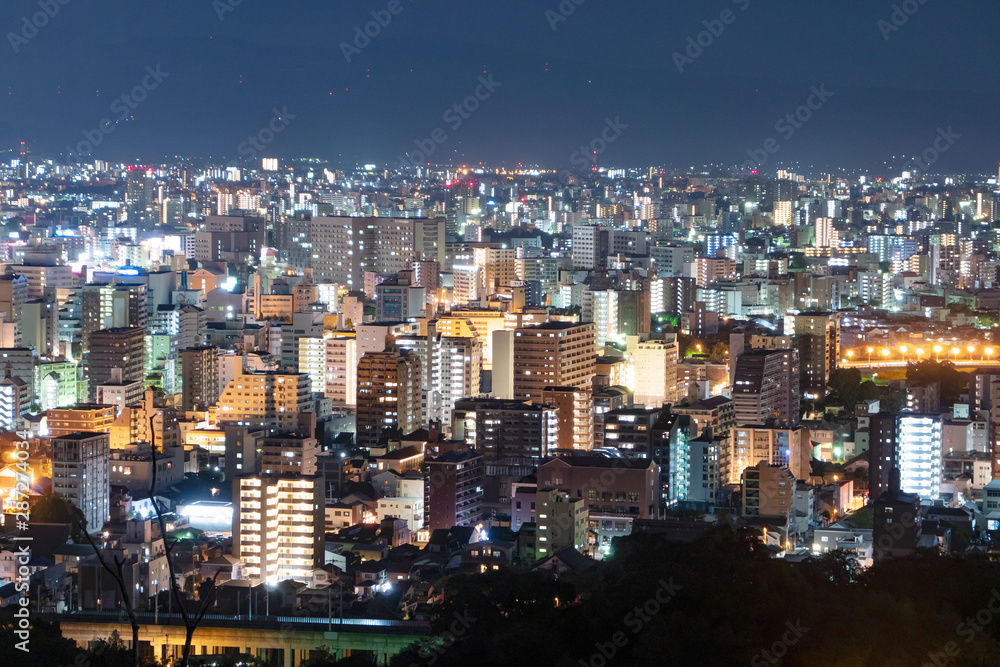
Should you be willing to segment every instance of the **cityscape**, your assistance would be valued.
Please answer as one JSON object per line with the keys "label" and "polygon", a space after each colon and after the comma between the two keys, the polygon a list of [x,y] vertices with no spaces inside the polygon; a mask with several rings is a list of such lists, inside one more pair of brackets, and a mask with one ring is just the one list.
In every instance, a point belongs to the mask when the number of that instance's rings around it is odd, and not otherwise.
{"label": "cityscape", "polygon": [[[754,0],[720,0],[717,7],[610,7],[596,0],[481,7],[444,0],[439,8],[398,0],[282,8],[216,0],[193,10],[113,2],[104,18],[69,0],[17,0],[0,18],[6,29],[0,126],[0,663],[29,667],[319,667],[700,665],[925,666],[1000,664],[1000,286],[1000,143],[985,110],[1000,92],[978,56],[929,56],[919,45],[945,25],[981,41],[997,7],[978,17],[925,0],[801,10],[815,39],[793,38],[802,60],[760,37],[780,20]],[[827,53],[845,32],[855,59],[838,52],[809,70],[801,62]],[[901,71],[891,87],[878,82],[893,67]]]}

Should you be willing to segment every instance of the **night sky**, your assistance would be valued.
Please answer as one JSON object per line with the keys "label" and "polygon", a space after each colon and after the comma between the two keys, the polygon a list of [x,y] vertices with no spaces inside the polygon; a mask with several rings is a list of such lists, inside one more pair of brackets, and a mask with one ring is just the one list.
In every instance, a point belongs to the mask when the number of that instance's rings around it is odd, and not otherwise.
{"label": "night sky", "polygon": [[[600,136],[608,118],[629,126],[597,157],[597,165],[691,167],[713,162],[736,166],[772,137],[780,147],[764,167],[795,167],[807,174],[839,166],[893,175],[933,143],[941,127],[961,135],[930,169],[935,172],[995,173],[1000,150],[997,121],[1000,3],[978,0],[908,0],[907,8],[916,10],[899,29],[889,32],[893,3],[865,0],[808,3],[770,0],[719,0],[691,3],[626,0],[563,0],[574,12],[553,27],[560,0],[398,0],[401,11],[348,63],[340,46],[391,2],[270,0],[177,0],[173,1],[69,0],[31,39],[12,47],[9,32],[22,33],[22,17],[40,11],[37,0],[5,0],[0,15],[0,152],[26,139],[35,154],[49,156],[79,142],[104,119],[123,116],[114,100],[143,82],[148,65],[169,74],[102,139],[93,157],[141,162],[161,161],[175,156],[230,159],[239,156],[241,143],[270,124],[275,108],[289,113],[287,128],[276,135],[260,156],[327,158],[343,165],[370,162],[393,165],[440,127],[446,136],[429,161],[515,165],[519,162],[569,168],[575,151]],[[680,72],[673,58],[726,9],[732,12],[721,33]],[[791,137],[775,123],[807,101],[812,86],[834,93]],[[444,113],[474,93],[483,74],[500,84],[467,118]]]}

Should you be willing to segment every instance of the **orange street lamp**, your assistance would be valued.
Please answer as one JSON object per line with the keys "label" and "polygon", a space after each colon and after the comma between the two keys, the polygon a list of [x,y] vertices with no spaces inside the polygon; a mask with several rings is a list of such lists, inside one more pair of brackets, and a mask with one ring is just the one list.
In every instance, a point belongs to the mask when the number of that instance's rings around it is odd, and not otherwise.
{"label": "orange street lamp", "polygon": [[891,353],[889,349],[887,348],[883,348],[882,351],[882,356],[887,357],[889,357]]}
{"label": "orange street lamp", "polygon": [[987,347],[985,350],[988,360],[989,361],[994,351],[992,347]]}

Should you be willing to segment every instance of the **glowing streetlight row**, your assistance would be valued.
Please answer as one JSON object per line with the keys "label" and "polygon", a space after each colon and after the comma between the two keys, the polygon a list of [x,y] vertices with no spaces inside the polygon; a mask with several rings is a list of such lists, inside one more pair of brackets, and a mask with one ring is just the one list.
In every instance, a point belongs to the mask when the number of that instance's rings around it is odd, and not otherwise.
{"label": "glowing streetlight row", "polygon": [[[931,349],[935,355],[939,355],[945,351],[945,347],[936,343]],[[892,350],[887,347],[881,347],[878,352],[883,356],[887,358],[891,356]],[[898,349],[900,355],[905,357],[911,349],[906,345],[900,345]],[[961,348],[956,346],[950,348],[949,353],[956,359],[961,352]],[[989,361],[995,351],[993,347],[985,347],[983,351]],[[843,361],[846,362],[853,359],[855,355],[855,350],[847,350],[846,356]],[[913,350],[918,359],[925,354],[925,348],[919,347]],[[871,362],[872,356],[876,351],[876,347],[867,347],[868,361]],[[965,348],[970,356],[976,352],[977,348],[975,345],[970,345]]]}

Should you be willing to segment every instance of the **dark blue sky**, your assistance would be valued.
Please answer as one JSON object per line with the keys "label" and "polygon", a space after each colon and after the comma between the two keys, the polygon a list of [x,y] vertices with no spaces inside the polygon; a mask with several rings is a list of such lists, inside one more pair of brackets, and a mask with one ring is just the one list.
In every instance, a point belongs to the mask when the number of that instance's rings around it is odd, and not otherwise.
{"label": "dark blue sky", "polygon": [[[1000,3],[968,0],[926,0],[899,30],[884,39],[877,22],[892,17],[892,3],[866,0],[811,3],[771,0],[717,0],[693,3],[585,0],[554,32],[544,12],[559,9],[559,0],[483,2],[450,0],[399,0],[403,10],[348,64],[340,46],[389,1],[244,0],[220,20],[212,0],[69,2],[15,54],[6,33],[21,31],[23,16],[39,11],[38,0],[5,0],[0,18],[0,151],[26,138],[38,153],[62,151],[105,118],[115,118],[114,99],[142,82],[148,65],[170,73],[94,150],[95,157],[151,162],[168,155],[236,157],[243,141],[269,124],[275,107],[295,116],[261,155],[389,163],[440,128],[446,136],[430,160],[539,163],[568,169],[575,151],[600,135],[608,117],[629,125],[597,158],[598,164],[690,166],[708,163],[740,164],[772,137],[779,147],[768,163],[876,169],[884,161],[898,167],[933,144],[938,128],[951,127],[960,137],[931,170],[993,172],[1000,156],[997,122]],[[733,22],[681,73],[672,57],[726,8],[733,12]],[[442,114],[474,92],[484,71],[502,85],[456,128]],[[834,93],[792,136],[776,130],[776,122],[806,102],[814,85]]]}

